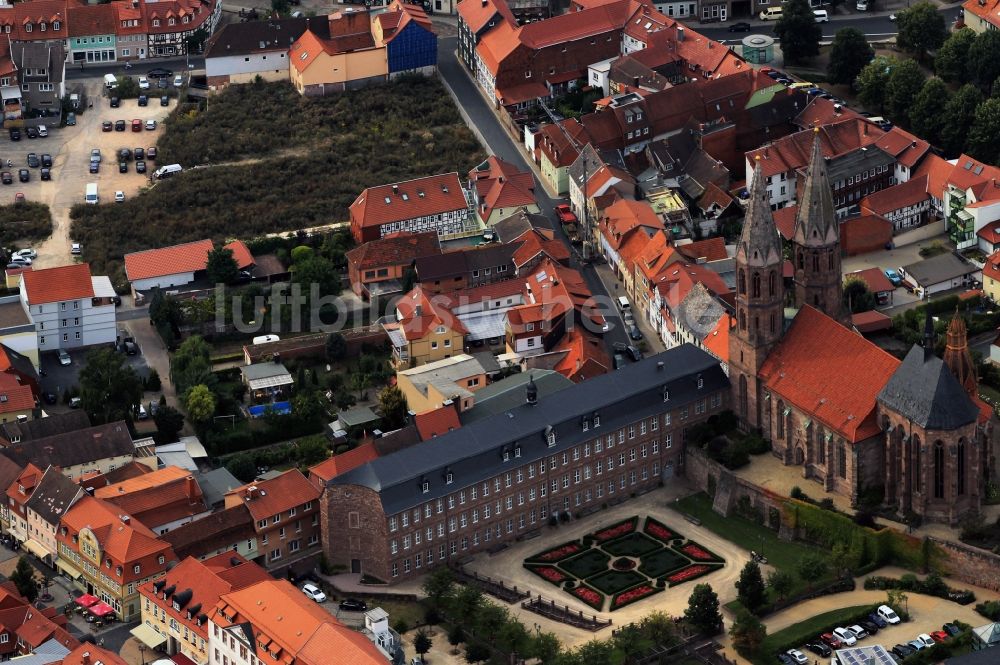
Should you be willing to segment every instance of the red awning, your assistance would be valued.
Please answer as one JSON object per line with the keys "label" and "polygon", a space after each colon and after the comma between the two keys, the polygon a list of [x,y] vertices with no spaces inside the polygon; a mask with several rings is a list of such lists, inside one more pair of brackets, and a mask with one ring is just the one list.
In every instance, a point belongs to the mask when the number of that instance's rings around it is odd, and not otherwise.
{"label": "red awning", "polygon": [[94,615],[100,617],[110,614],[114,612],[113,608],[108,604],[101,601],[88,608],[89,612]]}
{"label": "red awning", "polygon": [[83,594],[75,599],[75,603],[83,607],[89,607],[99,602],[98,598],[90,594]]}

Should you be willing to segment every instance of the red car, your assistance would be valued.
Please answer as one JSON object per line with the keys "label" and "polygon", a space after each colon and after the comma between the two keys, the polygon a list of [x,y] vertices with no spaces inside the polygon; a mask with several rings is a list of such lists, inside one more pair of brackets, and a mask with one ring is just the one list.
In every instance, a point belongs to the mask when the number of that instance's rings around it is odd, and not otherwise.
{"label": "red car", "polygon": [[831,633],[826,633],[821,635],[819,639],[828,646],[834,649],[839,649],[843,646],[840,640]]}
{"label": "red car", "polygon": [[934,631],[935,632],[930,633],[931,638],[936,642],[939,643],[945,642],[950,637],[948,633],[942,630]]}
{"label": "red car", "polygon": [[576,223],[578,220],[576,215],[571,210],[568,204],[560,204],[555,207],[555,210],[560,222],[564,224],[571,223]]}

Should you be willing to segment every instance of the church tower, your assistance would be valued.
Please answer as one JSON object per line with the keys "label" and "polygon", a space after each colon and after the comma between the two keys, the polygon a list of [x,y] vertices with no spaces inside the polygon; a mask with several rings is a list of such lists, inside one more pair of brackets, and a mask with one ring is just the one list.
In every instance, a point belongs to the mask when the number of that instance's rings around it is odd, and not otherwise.
{"label": "church tower", "polygon": [[783,256],[781,243],[772,215],[766,183],[758,157],[753,177],[747,211],[735,256],[737,273],[736,326],[730,333],[730,377],[733,390],[733,404],[743,426],[753,428],[761,427],[761,389],[758,378],[760,370],[771,351],[783,334],[784,293],[782,277]]}
{"label": "church tower", "polygon": [[975,368],[967,342],[967,330],[964,321],[957,309],[948,327],[946,345],[943,356],[943,360],[959,382],[969,395],[974,398],[978,397],[978,384]]}
{"label": "church tower", "polygon": [[795,303],[796,307],[810,305],[841,323],[846,322],[847,317],[843,302],[843,280],[841,267],[839,222],[836,218],[826,166],[817,129],[814,139],[811,158],[799,201],[792,242],[793,248]]}

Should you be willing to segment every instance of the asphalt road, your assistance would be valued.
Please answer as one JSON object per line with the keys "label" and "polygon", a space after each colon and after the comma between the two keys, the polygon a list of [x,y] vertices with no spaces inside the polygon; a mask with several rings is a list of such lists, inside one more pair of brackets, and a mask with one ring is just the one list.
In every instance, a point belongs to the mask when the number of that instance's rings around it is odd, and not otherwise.
{"label": "asphalt road", "polygon": [[[831,16],[830,21],[823,24],[823,41],[831,41],[838,30],[849,27],[856,28],[870,38],[879,38],[892,36],[897,33],[896,24],[888,19],[889,12],[873,13],[868,14],[855,12],[845,16]],[[715,40],[730,42],[734,40],[740,40],[748,34],[761,34],[773,36],[774,21],[761,21],[756,19],[748,21],[744,19],[733,19],[724,24],[695,24],[691,27],[700,33]],[[947,24],[953,23],[962,13],[961,7],[956,6],[937,10],[944,15]],[[752,26],[750,33],[737,33],[729,31],[729,26],[737,22],[749,22]]]}
{"label": "asphalt road", "polygon": [[[460,105],[484,141],[489,152],[525,171],[531,170],[522,151],[503,127],[465,70],[456,53],[456,38],[452,37],[438,40],[438,69],[441,76],[457,97]],[[593,265],[588,264],[580,265],[573,259],[573,266],[579,270],[597,301],[607,303],[603,313],[611,326],[609,332],[603,335],[609,354],[613,356],[613,343],[630,343],[612,299],[597,275]],[[555,206],[569,200],[565,198],[551,198],[536,176],[535,196],[542,213],[547,217],[550,227],[575,256],[576,251],[558,223],[554,210]]]}
{"label": "asphalt road", "polygon": [[67,64],[66,69],[66,80],[93,79],[99,80],[106,74],[141,76],[153,68],[167,68],[177,73],[182,73],[188,69],[204,69],[204,58],[200,56],[193,56],[189,59],[182,57],[167,59],[153,59],[139,62],[130,69],[126,69],[124,62],[98,63],[85,64],[82,70],[79,65]]}

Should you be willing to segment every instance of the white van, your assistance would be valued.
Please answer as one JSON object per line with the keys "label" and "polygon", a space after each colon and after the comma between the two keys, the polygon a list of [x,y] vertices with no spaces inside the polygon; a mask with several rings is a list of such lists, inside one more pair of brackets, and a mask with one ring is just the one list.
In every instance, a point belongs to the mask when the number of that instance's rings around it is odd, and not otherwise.
{"label": "white van", "polygon": [[98,204],[99,200],[98,187],[97,183],[89,183],[86,185],[85,198],[85,204]]}
{"label": "white van", "polygon": [[267,343],[280,341],[280,336],[273,334],[268,334],[266,335],[257,336],[252,339],[252,345],[264,344]]}
{"label": "white van", "polygon": [[618,307],[622,313],[628,312],[630,309],[630,304],[626,296],[620,296],[617,300]]}
{"label": "white van", "polygon": [[104,83],[106,88],[110,90],[116,88],[118,84],[117,79],[114,74],[106,74],[104,77]]}
{"label": "white van", "polygon": [[773,20],[777,20],[781,18],[782,14],[782,7],[770,7],[760,12],[759,19],[763,21]]}
{"label": "white van", "polygon": [[816,23],[825,23],[829,21],[829,18],[827,10],[819,9],[821,10],[814,10],[813,12],[815,19]]}
{"label": "white van", "polygon": [[868,0],[857,0],[856,5],[856,11],[868,11]]}
{"label": "white van", "polygon": [[163,179],[179,173],[183,170],[180,164],[169,164],[159,168],[153,173],[153,177],[157,179]]}

